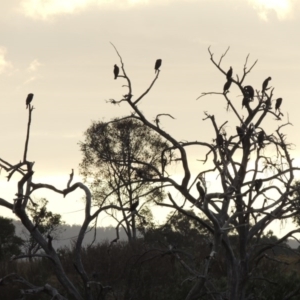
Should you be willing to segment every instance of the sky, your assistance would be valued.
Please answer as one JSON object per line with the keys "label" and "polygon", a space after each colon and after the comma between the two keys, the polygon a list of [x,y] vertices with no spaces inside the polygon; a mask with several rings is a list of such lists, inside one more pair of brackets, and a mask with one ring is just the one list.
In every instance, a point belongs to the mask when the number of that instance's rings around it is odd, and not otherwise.
{"label": "sky", "polygon": [[[34,93],[34,107],[28,159],[35,162],[34,181],[54,184],[61,188],[66,186],[71,169],[75,170],[75,179],[80,180],[78,166],[82,158],[78,143],[84,139],[83,134],[93,120],[108,121],[112,118],[127,115],[131,111],[125,104],[113,106],[106,101],[110,99],[119,99],[124,92],[124,80],[113,78],[113,65],[120,62],[110,42],[114,44],[122,56],[126,70],[133,83],[133,94],[136,98],[149,86],[154,77],[154,64],[156,59],[162,58],[161,71],[157,82],[147,97],[141,101],[140,108],[152,121],[158,113],[170,113],[176,119],[164,118],[161,126],[180,140],[199,140],[211,142],[214,136],[210,124],[203,120],[205,111],[215,115],[219,124],[229,119],[228,131],[236,127],[232,112],[226,112],[226,104],[221,96],[209,96],[195,100],[203,92],[221,92],[224,84],[224,76],[211,63],[208,51],[209,45],[217,60],[230,46],[229,51],[221,64],[225,71],[232,65],[234,76],[242,73],[246,57],[249,53],[249,65],[259,60],[245,81],[259,90],[264,79],[271,75],[275,98],[283,97],[282,111],[284,115],[283,121],[289,120],[293,125],[285,129],[289,141],[294,143],[292,154],[297,160],[300,155],[298,137],[300,122],[298,115],[300,58],[300,2],[295,0],[92,0],[0,0],[1,7],[0,30],[0,132],[1,138],[0,157],[14,164],[21,160],[23,153],[28,112],[25,108],[25,100],[28,93]],[[52,193],[38,192],[35,197],[46,197],[50,202],[50,210],[61,213],[66,221],[72,224],[81,222],[81,217],[83,205],[80,191],[65,199]],[[0,175],[0,196],[10,200],[15,192],[16,181],[7,182],[3,170]],[[241,109],[241,99],[234,87],[231,92],[233,102]],[[194,172],[199,171],[199,154],[191,149],[191,157],[195,159]],[[267,126],[274,130],[279,125],[269,117]],[[12,213],[0,207],[0,214],[13,218]],[[100,225],[108,225],[110,221],[105,217]]]}

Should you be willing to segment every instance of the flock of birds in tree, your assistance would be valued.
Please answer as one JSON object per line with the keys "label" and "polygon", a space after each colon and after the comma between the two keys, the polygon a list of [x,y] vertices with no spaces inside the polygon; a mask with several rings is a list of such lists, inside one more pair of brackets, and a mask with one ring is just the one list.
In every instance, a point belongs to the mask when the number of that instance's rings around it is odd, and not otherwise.
{"label": "flock of birds in tree", "polygon": [[[254,100],[255,92],[252,86],[248,85],[243,87],[243,96],[242,108],[250,102]],[[224,93],[228,92],[232,82],[233,70],[231,66],[226,75],[227,80],[223,88]],[[264,147],[263,141],[264,143],[265,134],[263,130],[258,133],[257,138],[257,142],[260,149]],[[199,193],[200,199],[204,199],[206,193],[200,182],[198,180],[196,187]],[[216,142],[217,146],[221,149],[225,146],[225,142],[223,137],[220,133],[217,135]],[[265,93],[268,89],[269,81],[273,78],[269,77],[264,80],[262,87],[262,96],[263,98]],[[263,183],[263,179],[258,179],[254,181],[253,186],[257,193],[261,188]],[[245,136],[245,131],[241,127],[237,126],[236,129],[241,142]],[[135,211],[139,204],[139,199],[130,205],[129,213]],[[154,68],[156,74],[162,63],[162,59],[157,59]],[[114,79],[117,79],[119,75],[119,68],[115,63],[113,72],[114,74]],[[282,98],[277,98],[275,106],[275,112],[279,109],[282,103]],[[271,108],[271,97],[266,97],[268,98],[264,102],[267,109]],[[26,105],[28,106],[32,99],[34,94],[29,94],[26,100]]]}
{"label": "flock of birds in tree", "polygon": [[[242,104],[242,108],[245,106],[254,99],[255,96],[253,87],[249,85],[248,85],[243,88],[243,93],[244,95]],[[227,82],[224,84],[223,91],[224,93],[228,92],[230,87],[233,80],[232,81],[233,70],[231,66],[226,75]],[[269,81],[273,78],[269,77],[264,80],[264,81],[262,85],[262,98],[268,88]],[[282,98],[278,98],[276,101],[275,108],[275,112],[279,109],[282,103]],[[268,110],[271,106],[271,100],[268,96],[266,101],[265,99],[265,105]]]}
{"label": "flock of birds in tree", "polygon": [[[132,203],[130,206],[129,213],[135,212],[139,204],[139,198],[137,201]],[[159,67],[160,69],[162,63],[162,59],[157,59],[155,63],[154,69],[156,74],[159,70]],[[115,63],[113,71],[115,81],[118,78],[120,70],[119,68]]]}
{"label": "flock of birds in tree", "polygon": [[[155,68],[155,72],[156,74],[158,70],[159,71],[160,66],[161,68],[162,63],[162,59],[157,59],[155,63],[154,70]],[[119,75],[120,68],[119,70],[119,68],[115,63],[113,71],[114,75],[114,79],[116,80]]]}

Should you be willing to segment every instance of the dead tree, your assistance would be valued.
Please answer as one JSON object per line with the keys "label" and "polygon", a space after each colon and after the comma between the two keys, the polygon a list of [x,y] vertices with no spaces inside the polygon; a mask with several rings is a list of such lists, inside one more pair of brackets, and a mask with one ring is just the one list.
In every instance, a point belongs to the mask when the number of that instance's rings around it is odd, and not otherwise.
{"label": "dead tree", "polygon": [[[43,253],[38,253],[30,255],[30,257],[42,257],[50,260],[54,274],[71,299],[84,300],[82,299],[94,300],[92,285],[97,285],[102,283],[93,281],[91,275],[87,273],[82,262],[81,253],[82,244],[89,225],[92,221],[96,219],[101,212],[107,209],[123,209],[115,205],[108,205],[100,207],[92,214],[91,207],[92,200],[91,193],[87,186],[80,182],[72,183],[73,175],[73,170],[70,176],[70,178],[66,184],[66,188],[62,190],[46,183],[38,183],[34,181],[34,162],[28,160],[27,155],[29,144],[30,131],[33,111],[34,107],[28,102],[28,121],[27,132],[24,150],[23,159],[17,163],[11,163],[0,157],[0,168],[6,172],[8,181],[13,177],[18,178],[18,182],[14,199],[8,199],[0,198],[0,206],[10,210],[16,215],[31,236],[43,251]],[[73,283],[66,273],[62,265],[58,254],[52,246],[52,236],[43,236],[35,222],[30,218],[29,214],[28,203],[33,203],[32,198],[36,190],[43,190],[50,190],[64,197],[78,189],[82,190],[84,194],[85,204],[85,216],[75,244],[75,253],[73,258],[74,264],[74,273],[77,272],[82,281],[83,291],[79,289],[79,287]],[[42,287],[33,284],[20,277],[18,274],[10,274],[0,280],[0,284],[9,281],[21,283],[28,288],[20,291],[24,295],[32,295],[40,293],[45,293],[56,299],[67,299],[62,295],[60,295],[56,289],[47,283]],[[18,256],[13,256],[10,260],[16,260],[22,258],[28,258],[28,255],[23,254]]]}
{"label": "dead tree", "polygon": [[[281,122],[283,114],[272,107],[274,88],[265,84],[253,88],[246,82],[247,76],[252,70],[255,65],[256,61],[249,68],[247,56],[242,73],[230,75],[228,85],[227,68],[222,66],[222,62],[228,50],[221,56],[218,62],[214,59],[213,53],[208,49],[212,63],[223,76],[226,89],[219,86],[217,92],[203,93],[199,98],[208,95],[216,95],[219,101],[224,100],[233,115],[230,119],[223,124],[218,124],[218,117],[206,112],[203,121],[209,122],[214,129],[213,143],[201,141],[179,141],[159,126],[162,115],[171,116],[166,113],[158,114],[153,123],[139,107],[140,101],[145,101],[147,95],[157,80],[162,69],[155,76],[148,89],[136,98],[132,96],[133,84],[127,75],[124,63],[120,54],[115,48],[120,60],[120,76],[123,80],[122,85],[126,90],[125,95],[118,99],[109,99],[112,104],[128,104],[134,113],[123,118],[139,120],[169,142],[173,151],[178,154],[177,161],[181,167],[181,171],[177,165],[177,172],[182,175],[181,180],[176,180],[169,173],[163,172],[145,161],[141,163],[153,172],[152,182],[160,182],[164,185],[172,186],[174,192],[170,191],[168,201],[156,204],[172,208],[188,216],[187,210],[173,198],[172,193],[181,194],[184,200],[190,203],[195,210],[202,213],[205,217],[195,217],[199,226],[203,227],[210,232],[212,243],[210,254],[205,261],[203,271],[193,270],[185,264],[186,269],[190,271],[194,285],[186,297],[186,300],[198,299],[204,293],[212,295],[212,299],[225,299],[238,300],[249,299],[250,295],[247,291],[247,286],[252,280],[257,279],[257,268],[264,259],[275,259],[265,254],[268,250],[284,242],[300,229],[291,231],[275,243],[257,247],[267,226],[277,220],[288,220],[300,212],[294,204],[296,200],[290,196],[296,188],[293,184],[295,175],[300,169],[294,166],[289,151],[291,144],[287,142],[283,129],[290,124],[289,119],[285,123]],[[222,291],[217,289],[209,273],[211,263],[220,251],[226,259],[227,283],[227,289]],[[187,149],[192,146],[206,149],[206,154],[203,159],[202,170],[196,174],[192,174]],[[205,187],[206,177],[212,173],[215,177],[214,187],[218,186],[219,192],[211,192]],[[267,132],[265,124],[271,116],[280,122],[278,126],[273,132]],[[229,96],[232,88],[239,90],[241,100],[237,103],[236,99],[232,100]],[[201,195],[193,196],[197,179],[201,179]],[[229,237],[233,232],[237,235],[238,247],[234,247],[232,241]],[[225,126],[228,122],[231,128],[238,128],[238,132],[227,132]],[[213,168],[206,168],[205,163],[209,161],[213,164]],[[292,296],[299,291],[300,285],[296,290],[291,292]],[[246,108],[241,112],[241,106]],[[286,300],[291,296],[287,295]]]}

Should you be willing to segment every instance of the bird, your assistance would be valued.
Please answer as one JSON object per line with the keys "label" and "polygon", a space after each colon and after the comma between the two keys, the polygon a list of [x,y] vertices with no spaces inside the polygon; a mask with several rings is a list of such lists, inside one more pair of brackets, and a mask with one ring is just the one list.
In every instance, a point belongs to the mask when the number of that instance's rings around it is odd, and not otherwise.
{"label": "bird", "polygon": [[139,199],[137,199],[137,201],[132,203],[130,206],[130,212],[136,211],[137,206],[138,208],[139,203]]}
{"label": "bird", "polygon": [[200,196],[200,199],[203,200],[205,196],[205,192],[201,185],[199,181],[198,181],[196,185],[198,191]]}
{"label": "bird", "polygon": [[222,135],[220,134],[218,134],[216,141],[218,146],[222,148],[224,143],[224,140]]}
{"label": "bird", "polygon": [[254,183],[255,191],[258,192],[262,186],[263,182],[262,179],[258,179],[254,181]]}
{"label": "bird", "polygon": [[119,68],[115,63],[114,68],[114,70],[113,70],[115,78],[114,79],[116,80],[119,74]]}
{"label": "bird", "polygon": [[231,66],[230,68],[226,74],[227,80],[230,80],[232,78],[233,70]]}
{"label": "bird", "polygon": [[29,106],[29,105],[31,102],[33,98],[34,94],[33,93],[29,93],[26,99],[26,110]]}
{"label": "bird", "polygon": [[229,90],[229,89],[231,85],[232,81],[230,78],[225,84],[223,88],[223,91],[224,93]]}
{"label": "bird", "polygon": [[269,77],[266,79],[265,79],[262,85],[262,94],[264,94],[264,93],[267,88],[269,81],[273,78]]}
{"label": "bird", "polygon": [[279,109],[282,103],[282,98],[278,98],[276,101],[275,107],[275,111]]}
{"label": "bird", "polygon": [[243,98],[242,104],[242,108],[248,104],[249,102],[249,98],[245,96]]}
{"label": "bird", "polygon": [[265,102],[265,108],[269,109],[270,107],[271,109],[271,99],[269,96],[268,98]]}
{"label": "bird", "polygon": [[264,139],[264,131],[260,131],[257,138],[258,143],[260,148],[263,148],[264,147],[263,143]]}
{"label": "bird", "polygon": [[236,129],[237,133],[240,138],[241,141],[244,136],[244,131],[241,127],[237,126],[236,125]]}
{"label": "bird", "polygon": [[249,85],[244,87],[244,92],[245,96],[249,98],[251,100],[253,100],[254,96],[254,90],[252,86]]}
{"label": "bird", "polygon": [[159,72],[159,69],[162,63],[162,59],[157,59],[155,63],[155,74],[158,70]]}

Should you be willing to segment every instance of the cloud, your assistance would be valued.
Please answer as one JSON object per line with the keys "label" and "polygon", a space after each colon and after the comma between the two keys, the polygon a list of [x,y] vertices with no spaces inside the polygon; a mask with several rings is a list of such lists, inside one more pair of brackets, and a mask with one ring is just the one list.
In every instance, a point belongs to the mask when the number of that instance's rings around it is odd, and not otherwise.
{"label": "cloud", "polygon": [[[23,0],[21,3],[21,10],[26,16],[37,19],[42,19],[44,20],[56,15],[67,14],[72,14],[77,13],[85,9],[90,6],[96,5],[101,6],[114,2],[114,0],[54,0],[46,0],[42,1],[38,0]],[[135,1],[133,0],[127,0],[130,1]]]}
{"label": "cloud", "polygon": [[265,21],[268,21],[268,16],[271,11],[275,12],[279,20],[282,20],[293,17],[293,12],[296,8],[296,1],[290,0],[248,0],[252,7],[257,11],[260,18]]}
{"label": "cloud", "polygon": [[25,76],[25,80],[16,88],[18,89],[22,88],[22,87],[31,83],[41,78],[38,71],[39,67],[45,65],[41,63],[40,63],[38,59],[34,59],[24,71]]}
{"label": "cloud", "polygon": [[5,47],[0,47],[0,74],[5,73],[3,72],[11,71],[13,68],[13,66],[11,62],[6,59],[6,57],[7,51]]}
{"label": "cloud", "polygon": [[[103,8],[114,8],[118,9],[131,8],[135,6],[142,5],[159,5],[174,2],[180,1],[184,2],[191,1],[198,1],[196,0],[42,0],[21,0],[21,4],[20,8],[21,12],[27,16],[32,18],[37,19],[47,20],[56,15],[71,14],[79,13],[87,9],[92,7]],[[204,1],[209,1],[207,0],[201,0]]]}
{"label": "cloud", "polygon": [[32,61],[27,69],[27,71],[32,72],[38,71],[37,70],[38,68],[43,65],[44,64],[42,64],[36,59]]}

